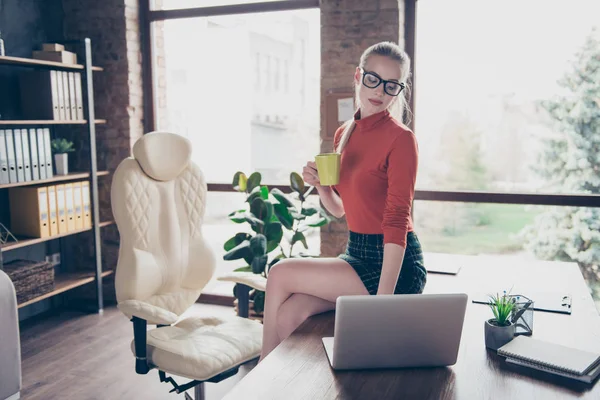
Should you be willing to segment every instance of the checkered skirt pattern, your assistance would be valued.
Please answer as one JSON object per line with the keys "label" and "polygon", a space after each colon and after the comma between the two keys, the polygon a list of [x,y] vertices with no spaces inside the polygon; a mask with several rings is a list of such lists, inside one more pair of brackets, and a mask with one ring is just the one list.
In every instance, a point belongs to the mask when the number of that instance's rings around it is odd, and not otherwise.
{"label": "checkered skirt pattern", "polygon": [[[377,292],[382,268],[384,251],[383,234],[361,234],[350,231],[346,251],[338,257],[349,263],[355,270],[370,294],[374,296]],[[399,278],[395,290],[395,294],[413,294],[422,293],[427,279],[427,274],[424,264],[422,248],[415,232],[407,232],[407,245]]]}

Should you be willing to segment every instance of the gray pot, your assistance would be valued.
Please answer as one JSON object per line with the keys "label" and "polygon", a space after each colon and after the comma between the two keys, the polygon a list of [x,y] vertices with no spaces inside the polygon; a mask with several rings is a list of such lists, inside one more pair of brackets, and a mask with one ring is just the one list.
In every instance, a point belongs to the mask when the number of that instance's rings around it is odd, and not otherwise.
{"label": "gray pot", "polygon": [[515,330],[515,325],[513,324],[506,326],[497,326],[491,323],[492,319],[485,321],[484,326],[485,342],[485,346],[495,351],[497,350],[505,344],[509,342],[514,338]]}
{"label": "gray pot", "polygon": [[59,154],[54,154],[56,173],[58,175],[68,175],[68,153],[63,153]]}

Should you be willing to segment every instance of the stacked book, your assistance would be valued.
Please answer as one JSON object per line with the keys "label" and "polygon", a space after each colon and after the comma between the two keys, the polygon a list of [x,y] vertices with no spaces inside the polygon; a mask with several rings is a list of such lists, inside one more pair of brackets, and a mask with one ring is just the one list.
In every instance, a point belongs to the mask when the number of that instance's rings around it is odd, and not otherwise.
{"label": "stacked book", "polygon": [[0,184],[4,184],[35,181],[53,178],[53,167],[51,147],[50,130],[47,128],[30,128],[28,129],[0,129]]}
{"label": "stacked book", "polygon": [[11,232],[16,235],[38,238],[50,237],[91,228],[92,224],[89,181],[79,181],[70,183],[54,185],[17,187],[9,189]]}
{"label": "stacked book", "polygon": [[26,119],[53,120],[84,120],[83,109],[82,84],[81,73],[76,72],[53,70],[34,70],[22,72],[19,77],[22,112]]}
{"label": "stacked book", "polygon": [[596,353],[568,347],[523,336],[517,336],[515,339],[498,349],[498,355],[505,357],[507,362],[513,364],[535,369],[560,376],[587,383],[592,383],[600,374],[600,354]]}

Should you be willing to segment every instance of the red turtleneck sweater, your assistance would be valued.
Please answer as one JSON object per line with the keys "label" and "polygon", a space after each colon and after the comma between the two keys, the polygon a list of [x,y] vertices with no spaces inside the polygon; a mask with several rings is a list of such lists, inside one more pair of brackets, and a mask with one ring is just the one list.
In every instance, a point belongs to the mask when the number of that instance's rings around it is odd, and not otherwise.
{"label": "red turtleneck sweater", "polygon": [[[349,230],[357,233],[370,234],[384,234],[384,243],[394,243],[406,248],[406,233],[413,230],[411,211],[418,164],[418,146],[414,133],[408,128],[394,119],[387,110],[361,119],[358,112],[355,116],[356,127],[342,153],[341,162],[340,183],[334,187],[342,199]],[[334,148],[338,144],[343,130],[343,126],[336,131],[334,139]]]}

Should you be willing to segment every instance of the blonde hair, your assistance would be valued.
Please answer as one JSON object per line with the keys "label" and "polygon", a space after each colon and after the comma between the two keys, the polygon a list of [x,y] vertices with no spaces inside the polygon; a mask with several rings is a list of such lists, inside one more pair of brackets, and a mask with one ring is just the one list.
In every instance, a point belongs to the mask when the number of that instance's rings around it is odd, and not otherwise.
{"label": "blonde hair", "polygon": [[[400,81],[406,85],[405,88],[397,98],[393,100],[388,109],[391,115],[397,120],[406,124],[409,122],[409,118],[410,111],[408,108],[408,101],[410,90],[407,81],[410,76],[410,58],[397,44],[388,41],[386,42],[381,42],[371,46],[364,51],[360,58],[359,67],[364,69],[369,58],[373,55],[384,56],[398,62],[400,70]],[[338,154],[342,152],[356,126],[354,119],[344,122],[344,128],[339,142],[335,150]],[[355,84],[355,105],[357,111],[361,106],[358,94],[360,86]]]}

